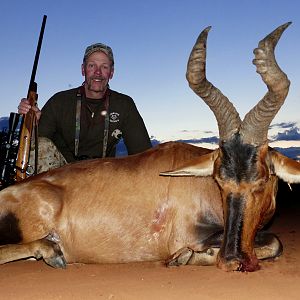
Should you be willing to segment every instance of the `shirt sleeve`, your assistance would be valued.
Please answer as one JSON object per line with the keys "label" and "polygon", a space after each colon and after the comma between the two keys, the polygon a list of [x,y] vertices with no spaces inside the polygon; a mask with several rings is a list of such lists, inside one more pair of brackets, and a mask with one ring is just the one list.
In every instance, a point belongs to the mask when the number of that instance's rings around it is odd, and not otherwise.
{"label": "shirt sleeve", "polygon": [[128,109],[124,121],[122,133],[123,133],[123,138],[129,155],[138,153],[146,150],[152,147],[152,146],[146,127],[142,118],[138,111],[134,101],[130,99],[132,101],[128,101],[127,106]]}
{"label": "shirt sleeve", "polygon": [[60,129],[60,122],[63,122],[64,118],[62,118],[61,113],[61,108],[57,106],[54,100],[55,96],[49,99],[42,109],[41,112],[41,117],[39,121],[39,125],[38,132],[39,136],[48,138],[53,141],[53,142],[64,157],[68,161],[66,162],[71,162],[75,160],[73,151],[70,149],[61,136]]}
{"label": "shirt sleeve", "polygon": [[51,97],[46,104],[44,106],[41,111],[41,117],[39,123],[39,135],[43,137],[46,137],[52,140],[54,138],[56,130],[56,115],[52,105],[51,104]]}

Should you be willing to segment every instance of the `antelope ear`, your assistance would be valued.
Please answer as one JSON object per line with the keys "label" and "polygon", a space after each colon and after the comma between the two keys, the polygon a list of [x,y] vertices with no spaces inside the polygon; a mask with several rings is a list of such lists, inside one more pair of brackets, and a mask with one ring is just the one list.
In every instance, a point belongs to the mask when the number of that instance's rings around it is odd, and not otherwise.
{"label": "antelope ear", "polygon": [[217,158],[219,149],[217,149],[212,152],[208,154],[199,157],[190,161],[186,164],[176,169],[168,171],[162,172],[161,171],[160,175],[165,176],[209,176],[213,174],[214,164],[216,158]]}
{"label": "antelope ear", "polygon": [[275,173],[279,178],[288,183],[300,183],[300,163],[283,155],[277,151],[273,149],[272,149],[270,153],[271,155],[271,161],[272,161]]}

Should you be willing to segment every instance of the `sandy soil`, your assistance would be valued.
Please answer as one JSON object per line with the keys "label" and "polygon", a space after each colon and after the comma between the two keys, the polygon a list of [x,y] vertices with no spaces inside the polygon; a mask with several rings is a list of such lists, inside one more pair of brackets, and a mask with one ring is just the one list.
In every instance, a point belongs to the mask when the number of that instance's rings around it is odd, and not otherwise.
{"label": "sandy soil", "polygon": [[284,254],[275,261],[265,261],[261,263],[261,270],[253,273],[239,273],[235,272],[227,273],[214,267],[200,267],[190,266],[167,268],[162,263],[151,263],[104,265],[85,265],[77,264],[68,266],[66,270],[57,270],[47,266],[41,261],[21,261],[0,266],[0,299],[75,299],[185,299],[220,299],[224,300],[229,299],[273,299],[300,299],[300,208],[299,189],[292,193],[286,188],[280,190],[280,201],[278,205],[278,209],[270,229],[279,236],[284,246]]}

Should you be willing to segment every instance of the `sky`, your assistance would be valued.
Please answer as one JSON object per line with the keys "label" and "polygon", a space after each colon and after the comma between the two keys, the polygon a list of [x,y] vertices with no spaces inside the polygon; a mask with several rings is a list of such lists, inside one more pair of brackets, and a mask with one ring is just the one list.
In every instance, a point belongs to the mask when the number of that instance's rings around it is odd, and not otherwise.
{"label": "sky", "polygon": [[47,15],[47,22],[36,77],[39,97],[38,102],[40,109],[54,93],[79,86],[83,81],[81,70],[82,59],[86,46],[96,42],[106,43],[112,47],[115,59],[115,74],[109,85],[112,89],[131,96],[134,100],[145,122],[149,135],[167,139],[173,132],[198,130],[207,131],[217,131],[217,125],[213,114],[200,98],[190,89],[185,78],[187,60],[199,33],[207,26],[213,26],[209,33],[207,49],[207,78],[229,98],[242,117],[263,97],[267,89],[252,63],[253,51],[259,41],[278,26],[289,21],[294,22],[284,33],[278,44],[275,52],[278,64],[291,80],[291,87],[285,103],[273,122],[300,121],[300,5],[298,0],[235,0],[231,1],[211,0],[189,0],[181,1],[161,0],[143,1],[139,0],[115,1],[42,0],[18,1],[1,1],[0,36],[1,34],[0,63],[1,97],[0,116],[8,116],[10,112],[15,112],[20,99],[26,96],[43,15]]}

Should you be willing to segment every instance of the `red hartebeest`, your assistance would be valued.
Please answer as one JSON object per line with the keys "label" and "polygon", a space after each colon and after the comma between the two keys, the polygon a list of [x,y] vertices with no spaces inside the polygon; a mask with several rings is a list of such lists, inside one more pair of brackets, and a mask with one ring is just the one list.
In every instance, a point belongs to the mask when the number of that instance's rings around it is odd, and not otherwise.
{"label": "red hartebeest", "polygon": [[282,247],[278,238],[273,234],[259,231],[274,213],[278,177],[290,183],[300,182],[300,164],[269,148],[267,140],[268,127],[287,96],[290,81],[275,62],[274,49],[282,33],[290,23],[279,27],[259,43],[255,53],[254,65],[269,89],[263,99],[241,120],[232,103],[206,79],[206,43],[209,26],[201,33],[190,55],[187,70],[187,79],[192,89],[204,100],[214,113],[218,123],[220,138],[220,147],[213,151],[180,143],[166,143],[140,154],[118,159],[101,159],[79,162],[32,177],[5,189],[0,192],[0,245],[0,264],[28,257],[42,258],[53,267],[65,267],[67,263],[77,262],[88,263],[113,263],[141,261],[167,260],[168,265],[191,264],[207,265],[216,264],[224,270],[255,271],[258,267],[258,260],[281,255]]}

